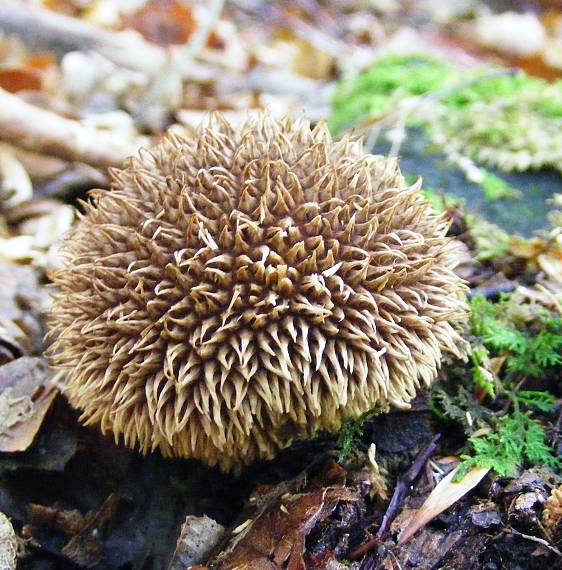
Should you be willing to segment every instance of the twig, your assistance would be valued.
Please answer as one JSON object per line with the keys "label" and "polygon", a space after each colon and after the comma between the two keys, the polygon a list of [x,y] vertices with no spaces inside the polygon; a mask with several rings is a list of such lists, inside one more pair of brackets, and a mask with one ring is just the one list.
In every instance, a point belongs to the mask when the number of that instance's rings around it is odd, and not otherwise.
{"label": "twig", "polygon": [[518,536],[527,540],[535,542],[540,544],[544,546],[551,551],[557,555],[557,556],[562,557],[562,552],[558,549],[550,544],[547,540],[520,532],[510,527],[505,529],[505,531]]}
{"label": "twig", "polygon": [[25,149],[59,157],[69,161],[78,161],[94,166],[117,166],[147,142],[145,137],[130,138],[114,132],[100,130],[79,121],[66,118],[28,103],[19,97],[11,94],[0,88],[0,139]]}
{"label": "twig", "polygon": [[416,459],[407,472],[398,481],[395,490],[380,527],[377,533],[378,540],[383,540],[387,537],[391,524],[398,514],[406,497],[410,490],[411,485],[416,481],[425,465],[437,448],[441,435],[437,434],[423,451],[419,453]]}
{"label": "twig", "polygon": [[387,537],[392,523],[400,511],[413,483],[416,481],[425,465],[437,448],[437,444],[441,436],[437,434],[423,451],[419,453],[412,465],[404,475],[398,479],[393,495],[384,516],[380,526],[375,537],[368,541],[351,553],[350,558],[354,560],[358,559],[375,547],[383,543]]}
{"label": "twig", "polygon": [[352,46],[336,37],[332,36],[300,19],[288,13],[284,13],[279,10],[279,15],[282,21],[286,21],[291,27],[292,31],[299,37],[309,42],[315,46],[321,51],[335,58],[342,58],[342,56],[347,56],[347,62],[351,63],[350,58],[354,57],[359,61],[366,61],[368,57],[373,55],[374,51],[357,46]]}
{"label": "twig", "polygon": [[200,24],[195,34],[189,43],[188,43],[177,52],[169,54],[166,62],[160,71],[155,77],[140,103],[135,114],[137,119],[141,119],[146,116],[148,110],[159,101],[161,95],[175,81],[182,78],[188,65],[196,58],[205,45],[219,18],[226,0],[212,0],[207,18],[205,22]]}
{"label": "twig", "polygon": [[162,48],[146,41],[138,34],[130,31],[112,32],[101,29],[82,20],[32,6],[28,3],[16,2],[12,0],[3,0],[0,4],[0,29],[8,33],[17,35],[28,45],[36,49],[47,49],[62,55],[71,51],[95,51],[119,66],[153,75],[161,70],[166,58],[166,51]]}

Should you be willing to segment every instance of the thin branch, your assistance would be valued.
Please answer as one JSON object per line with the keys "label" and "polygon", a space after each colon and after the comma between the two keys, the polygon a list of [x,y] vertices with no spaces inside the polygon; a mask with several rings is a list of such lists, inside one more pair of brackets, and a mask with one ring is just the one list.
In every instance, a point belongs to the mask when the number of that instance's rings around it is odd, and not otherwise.
{"label": "thin branch", "polygon": [[71,51],[95,51],[119,66],[153,75],[161,70],[166,58],[166,51],[162,48],[146,41],[140,35],[132,31],[114,32],[104,30],[77,18],[67,16],[24,3],[4,0],[0,4],[0,30],[19,36],[25,43],[35,49],[47,49],[55,52],[61,56]]}
{"label": "thin branch", "polygon": [[415,461],[408,470],[398,481],[395,490],[380,527],[377,533],[377,537],[381,540],[386,539],[391,524],[398,514],[400,509],[413,484],[418,478],[425,465],[437,448],[441,435],[437,434],[423,451],[419,453]]}
{"label": "thin branch", "polygon": [[360,558],[369,551],[381,544],[386,540],[392,523],[400,511],[406,498],[408,495],[414,482],[418,479],[426,463],[437,448],[438,442],[441,436],[437,434],[423,451],[419,453],[412,465],[404,475],[398,480],[392,497],[377,533],[375,537],[365,543],[354,551],[350,556],[351,560],[356,560]]}
{"label": "thin branch", "polygon": [[0,139],[25,149],[62,158],[69,161],[78,161],[94,166],[118,166],[129,156],[134,153],[149,140],[144,137],[130,138],[115,132],[100,130],[79,121],[62,117],[52,112],[27,103],[23,99],[0,88]]}
{"label": "thin branch", "polygon": [[562,558],[562,552],[558,549],[550,544],[547,540],[531,535],[525,534],[510,527],[505,529],[505,531],[518,536],[527,540],[538,543],[544,546],[549,550],[558,556]]}

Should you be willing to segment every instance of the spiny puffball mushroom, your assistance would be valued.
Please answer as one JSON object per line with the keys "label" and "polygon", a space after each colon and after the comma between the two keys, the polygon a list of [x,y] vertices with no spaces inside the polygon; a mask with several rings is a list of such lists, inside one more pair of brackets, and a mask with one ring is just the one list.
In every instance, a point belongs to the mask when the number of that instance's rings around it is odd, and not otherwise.
{"label": "spiny puffball mushroom", "polygon": [[345,418],[355,418],[373,408],[406,407],[421,383],[428,385],[435,378],[444,351],[460,357],[464,343],[451,323],[466,316],[465,286],[453,271],[458,255],[455,243],[445,236],[449,224],[424,201],[417,184],[406,186],[396,160],[366,154],[360,141],[347,137],[334,143],[324,123],[312,129],[305,119],[276,121],[265,113],[235,129],[217,114],[191,138],[168,134],[158,146],[131,159],[126,169],[112,171],[113,190],[97,192],[65,242],[66,264],[53,278],[57,291],[49,323],[55,339],[49,351],[54,365],[67,370],[65,390],[71,404],[82,411],[82,420],[145,452],[159,448],[167,456],[192,457],[229,471],[258,458],[270,458],[297,438],[310,437],[320,430],[336,431]]}

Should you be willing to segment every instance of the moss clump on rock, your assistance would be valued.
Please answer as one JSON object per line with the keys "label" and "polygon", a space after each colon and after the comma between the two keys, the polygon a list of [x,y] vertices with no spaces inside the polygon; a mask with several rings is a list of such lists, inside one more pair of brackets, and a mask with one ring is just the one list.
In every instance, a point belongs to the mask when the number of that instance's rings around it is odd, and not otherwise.
{"label": "moss clump on rock", "polygon": [[545,168],[562,169],[562,81],[552,83],[508,70],[487,69],[463,70],[436,59],[420,56],[388,56],[377,61],[373,67],[351,80],[341,81],[333,99],[334,112],[329,124],[335,133],[368,121],[376,121],[400,110],[406,99],[424,96],[431,99],[417,108],[413,104],[408,114],[407,125],[423,127],[435,144],[447,154],[456,153],[504,171],[521,171]]}

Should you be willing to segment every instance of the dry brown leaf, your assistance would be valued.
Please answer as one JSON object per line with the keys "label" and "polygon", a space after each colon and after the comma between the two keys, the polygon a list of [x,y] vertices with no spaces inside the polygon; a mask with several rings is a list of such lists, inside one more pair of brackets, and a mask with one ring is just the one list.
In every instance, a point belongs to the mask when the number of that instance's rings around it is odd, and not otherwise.
{"label": "dry brown leaf", "polygon": [[29,357],[21,357],[0,367],[0,452],[19,452],[24,451],[33,443],[46,414],[57,393],[55,387],[50,384],[51,374],[48,368],[42,359]]}
{"label": "dry brown leaf", "polygon": [[317,80],[328,80],[333,77],[337,64],[336,58],[331,54],[321,50],[312,43],[295,35],[290,30],[281,30],[271,44],[262,46],[256,51],[256,58],[264,64],[282,68],[287,68],[298,75]]}
{"label": "dry brown leaf", "polygon": [[557,281],[562,281],[562,260],[552,256],[542,255],[538,257],[538,263],[543,272],[551,278]]}
{"label": "dry brown leaf", "polygon": [[147,40],[162,46],[179,45],[184,44],[192,37],[197,25],[190,8],[172,0],[150,0],[143,8],[125,20],[125,25],[138,31]]}
{"label": "dry brown leaf", "polygon": [[530,287],[525,287],[521,286],[516,290],[516,294],[521,295],[522,299],[532,304],[536,303],[544,306],[550,310],[555,311],[560,314],[562,314],[562,282],[556,281],[545,280]]}
{"label": "dry brown leaf", "polygon": [[507,359],[507,355],[503,355],[498,357],[490,358],[489,369],[493,376],[495,381],[496,381]]}
{"label": "dry brown leaf", "polygon": [[85,516],[77,510],[62,510],[52,507],[33,503],[29,505],[29,512],[31,519],[31,524],[34,526],[53,528],[62,532],[68,536],[73,536],[81,532],[87,522]]}
{"label": "dry brown leaf", "polygon": [[56,508],[35,504],[30,504],[30,513],[32,525],[38,527],[54,528],[69,536],[70,540],[62,550],[63,554],[79,566],[85,568],[92,568],[97,567],[101,560],[103,553],[103,547],[100,540],[103,532],[109,520],[114,516],[119,499],[117,495],[111,494],[104,502],[98,511],[90,511],[83,515],[77,510],[60,510]]}
{"label": "dry brown leaf", "polygon": [[409,540],[413,535],[427,524],[434,518],[451,506],[479,483],[489,471],[489,468],[477,468],[470,470],[464,478],[458,482],[453,481],[458,469],[458,467],[439,482],[427,498],[421,507],[414,515],[408,524],[401,532],[398,539],[398,544],[403,544]]}
{"label": "dry brown leaf", "polygon": [[53,86],[53,81],[56,74],[57,66],[57,61],[53,54],[45,52],[27,55],[18,58],[14,61],[8,60],[10,64],[4,64],[0,70],[0,86],[7,91],[14,93],[21,91],[39,91]]}
{"label": "dry brown leaf", "polygon": [[57,243],[67,231],[71,228],[75,215],[75,211],[73,207],[54,200],[43,199],[45,200],[35,200],[16,209],[11,213],[21,215],[18,225],[18,231],[23,235],[29,235],[33,237],[33,247],[40,250],[44,250]]}
{"label": "dry brown leaf", "polygon": [[65,170],[77,163],[69,163],[62,159],[46,155],[24,150],[14,145],[4,144],[5,147],[9,149],[20,162],[31,178],[37,179],[42,181],[46,179],[50,179],[63,174]]}
{"label": "dry brown leaf", "polygon": [[509,242],[509,254],[524,261],[528,272],[535,273],[541,271],[551,280],[557,282],[562,282],[562,236],[559,229],[554,229],[546,239],[539,237],[535,237],[528,239],[516,237],[512,237]]}
{"label": "dry brown leaf", "polygon": [[36,90],[41,90],[43,84],[41,74],[39,71],[29,68],[8,68],[0,69],[0,86],[7,91],[14,93],[21,91]]}
{"label": "dry brown leaf", "polygon": [[490,14],[483,14],[476,19],[472,31],[472,37],[481,45],[505,55],[527,58],[538,54],[542,51],[546,37],[546,31],[536,14],[530,12],[522,13],[507,11],[502,13]]}
{"label": "dry brown leaf", "polygon": [[80,532],[72,537],[66,546],[62,549],[62,553],[79,565],[88,568],[96,567],[101,561],[103,551],[103,547],[100,541],[102,532],[110,519],[114,516],[117,506],[119,500],[117,495],[111,494],[104,502],[97,512],[88,512],[84,517],[84,525]]}
{"label": "dry brown leaf", "polygon": [[78,9],[76,5],[70,0],[43,0],[42,3],[43,7],[49,10],[63,14],[73,16],[78,16]]}
{"label": "dry brown leaf", "polygon": [[[148,142],[148,138],[122,128],[120,124],[102,124],[102,120],[106,119],[108,114],[104,116],[90,116],[80,121],[67,118],[24,101],[23,99],[0,88],[0,132],[2,139],[29,150],[61,157],[66,160],[84,162],[96,166],[113,166],[122,164],[124,160]],[[122,117],[127,114],[121,113]]]}
{"label": "dry brown leaf", "polygon": [[[306,538],[316,525],[327,518],[339,502],[352,502],[358,500],[358,491],[341,485],[336,485],[305,493],[291,495],[285,494],[268,503],[265,509],[251,519],[247,520],[236,529],[235,544],[225,551],[226,555],[217,566],[217,570],[233,570],[238,567],[248,570],[274,570],[285,568],[292,570],[304,570],[306,566],[303,558]],[[325,478],[331,479],[339,475],[333,469],[326,474]]]}
{"label": "dry brown leaf", "polygon": [[562,282],[562,236],[558,235],[556,239],[550,244],[546,252],[538,256],[537,261],[540,268],[546,275],[550,279],[558,283]]}

